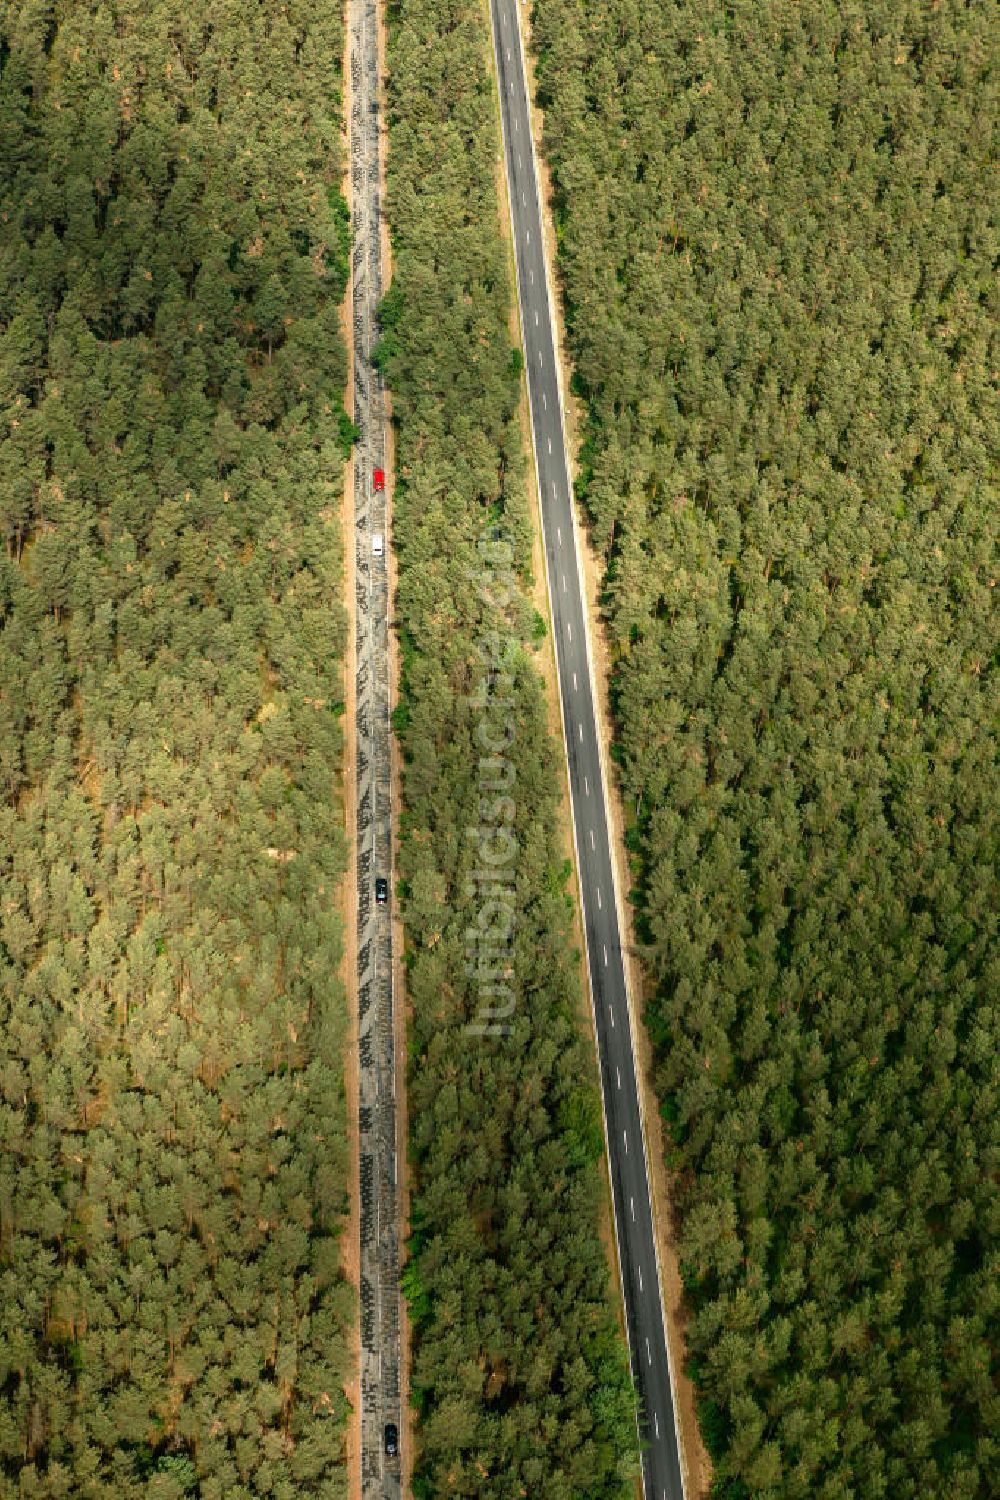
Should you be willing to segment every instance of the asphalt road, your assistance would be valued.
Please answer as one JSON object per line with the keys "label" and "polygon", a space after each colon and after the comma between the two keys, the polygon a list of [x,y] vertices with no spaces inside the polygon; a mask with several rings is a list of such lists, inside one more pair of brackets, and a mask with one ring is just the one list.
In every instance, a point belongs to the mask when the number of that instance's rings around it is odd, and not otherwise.
{"label": "asphalt road", "polygon": [[385,1453],[384,1433],[387,1422],[400,1427],[400,1333],[391,906],[376,903],[373,883],[381,876],[391,882],[390,741],[388,632],[389,596],[386,555],[373,552],[373,535],[380,534],[389,548],[387,495],[374,487],[374,470],[386,468],[386,411],[381,379],[371,362],[382,283],[380,240],[379,167],[380,145],[376,0],[349,0],[350,115],[354,419],[359,432],[354,455],[354,541],[356,594],[355,681],[355,735],[357,858],[357,961],[360,1219],[361,1379],[360,1442],[362,1500],[400,1500],[402,1459]]}
{"label": "asphalt road", "polygon": [[683,1490],[647,1168],[622,951],[621,928],[611,857],[604,774],[594,704],[581,574],[575,537],[532,139],[516,0],[490,0],[517,270],[518,288],[548,580],[573,811],[574,829],[599,1057],[620,1266],[633,1372],[640,1397],[640,1434],[644,1444],[643,1475],[646,1500],[682,1500]]}

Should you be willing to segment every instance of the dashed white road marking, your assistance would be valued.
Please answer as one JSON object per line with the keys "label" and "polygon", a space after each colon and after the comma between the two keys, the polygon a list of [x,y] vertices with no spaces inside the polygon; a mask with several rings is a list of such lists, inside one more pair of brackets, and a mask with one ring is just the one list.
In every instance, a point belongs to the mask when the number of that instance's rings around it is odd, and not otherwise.
{"label": "dashed white road marking", "polygon": [[[647,1336],[645,1340],[647,1365],[651,1366],[651,1353],[650,1342]],[[658,1415],[655,1411],[653,1417],[656,1440],[660,1437]],[[609,1002],[608,1010],[611,1027],[615,1026],[613,1007]],[[630,1197],[630,1212],[633,1223],[635,1220],[635,1210],[634,1197]],[[637,1267],[640,1293],[644,1288],[641,1267]],[[599,886],[596,891],[599,910],[603,907],[601,890]],[[604,966],[609,962],[607,946],[602,944]],[[616,1065],[616,1081],[619,1091],[621,1087],[620,1068]],[[623,1143],[626,1156],[628,1152],[627,1131],[623,1131]],[[589,778],[584,776],[585,794],[589,797]],[[573,672],[573,691],[578,690],[577,673]],[[534,283],[534,269],[529,267],[529,280],[532,287]],[[591,850],[595,849],[595,837],[592,828],[590,834]],[[523,169],[522,154],[517,152],[518,169]],[[567,637],[572,642],[572,626],[567,622]],[[540,368],[544,367],[543,354],[539,349],[538,358]],[[543,409],[547,411],[547,394],[542,392]],[[561,528],[557,528],[557,544],[562,545]],[[554,480],[552,486],[553,500],[557,499],[557,488]],[[578,726],[579,740],[583,740],[583,727],[581,722]],[[541,326],[537,309],[534,314],[536,327]],[[566,579],[564,573],[561,577],[563,592],[566,592]],[[505,13],[502,19],[505,27],[509,27],[509,18]],[[552,453],[552,444],[550,436],[547,440],[548,454]],[[518,118],[514,116],[514,131],[519,132]],[[521,191],[522,206],[526,206],[526,193]],[[506,50],[507,62],[511,62],[511,52],[509,46]],[[526,243],[530,244],[530,227],[526,231]],[[512,81],[510,91],[514,94],[514,85]]]}
{"label": "dashed white road marking", "polygon": [[582,744],[583,738],[583,728],[581,722],[578,726],[578,738]]}
{"label": "dashed white road marking", "polygon": [[[522,206],[526,206],[526,197],[523,189],[521,194],[522,200]],[[536,316],[536,322],[537,320],[537,314]]]}

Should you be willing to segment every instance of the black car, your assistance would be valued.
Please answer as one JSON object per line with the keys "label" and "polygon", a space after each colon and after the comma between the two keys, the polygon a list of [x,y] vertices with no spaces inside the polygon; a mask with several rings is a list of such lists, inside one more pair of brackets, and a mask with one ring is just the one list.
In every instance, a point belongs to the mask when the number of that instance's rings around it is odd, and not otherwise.
{"label": "black car", "polygon": [[388,900],[388,880],[384,877],[376,877],[375,882],[375,895],[376,903],[382,905],[387,904]]}
{"label": "black car", "polygon": [[398,1454],[398,1431],[395,1423],[386,1423],[384,1431],[384,1440],[385,1454],[390,1457],[396,1457]]}

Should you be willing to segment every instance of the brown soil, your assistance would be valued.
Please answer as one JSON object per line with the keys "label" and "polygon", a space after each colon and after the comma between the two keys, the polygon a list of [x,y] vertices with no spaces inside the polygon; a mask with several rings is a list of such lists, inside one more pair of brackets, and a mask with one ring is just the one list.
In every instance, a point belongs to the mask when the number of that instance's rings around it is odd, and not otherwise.
{"label": "brown soil", "polygon": [[[686,1351],[684,1337],[687,1314],[683,1299],[673,1224],[669,1176],[666,1166],[662,1124],[653,1084],[653,1068],[650,1041],[640,1018],[648,979],[637,958],[632,908],[625,898],[632,884],[623,835],[624,826],[620,790],[609,755],[605,757],[611,839],[624,928],[631,1015],[647,1147],[668,1341],[671,1357],[687,1500],[705,1500],[711,1481],[711,1462],[701,1438],[696,1416],[693,1384],[685,1373]],[[613,738],[608,692],[609,658],[607,635],[599,603],[603,566],[582,522],[577,528],[583,564],[598,715],[606,752]],[[567,347],[560,300],[553,298],[568,458],[574,480],[584,413],[570,393],[571,363]],[[554,279],[556,241],[551,213],[551,180],[541,148],[543,117],[532,101],[531,111],[538,169],[546,258]],[[530,100],[536,98],[533,62],[528,45],[525,50]],[[530,37],[530,21],[526,12],[520,16],[525,43]],[[545,673],[554,693],[554,664]],[[504,191],[504,221],[507,225],[507,199]],[[546,654],[552,663],[551,643]]]}
{"label": "brown soil", "polygon": [[[356,620],[354,527],[354,466],[351,458],[345,463],[341,515],[347,638],[344,660],[344,718],[343,797],[347,846],[347,864],[341,891],[341,905],[345,936],[342,975],[348,1010],[347,1042],[344,1059],[347,1129],[350,1152],[349,1212],[341,1242],[342,1268],[355,1293],[355,1307],[360,1310],[360,1145],[358,1125],[359,1095],[358,1062],[356,902],[357,882],[356,777],[354,728],[356,661]],[[361,1354],[360,1319],[357,1315],[351,1333],[352,1372],[344,1388],[351,1407],[345,1435],[345,1450],[349,1479],[348,1500],[361,1500],[361,1400],[360,1377]],[[341,330],[347,352],[347,383],[344,398],[345,410],[351,415],[354,401],[353,365],[352,270],[349,264],[347,289],[340,310]],[[345,2],[343,75],[345,82],[342,157],[344,165],[340,191],[351,201],[349,140],[350,96],[349,36]]]}
{"label": "brown soil", "polygon": [[[686,1496],[691,1500],[705,1500],[711,1483],[711,1461],[702,1441],[696,1415],[694,1386],[685,1372],[686,1352],[684,1333],[688,1314],[683,1302],[661,1117],[652,1081],[654,1075],[650,1040],[641,1019],[648,980],[636,954],[632,906],[623,898],[619,913],[625,927],[625,948],[634,1044],[648,1154],[654,1218],[681,1444]],[[608,697],[609,672],[607,638],[598,603],[603,567],[581,528],[581,554],[583,559],[598,713],[605,746],[611,746],[612,734]],[[618,889],[624,898],[632,883],[623,838],[623,820],[620,790],[608,759],[608,799],[613,855],[616,866]]]}
{"label": "brown soil", "polygon": [[[402,1273],[410,1224],[406,1073],[409,1009],[403,960],[405,936],[398,903],[394,902],[392,931],[396,1115],[397,1206],[399,1237],[399,1268]],[[399,699],[399,653],[394,611],[397,576],[392,539],[393,495],[395,472],[395,452],[391,392],[385,389],[386,558],[388,581],[388,625],[389,705],[392,711]],[[390,286],[392,272],[391,243],[388,220],[383,208],[386,203],[386,168],[389,140],[384,82],[386,75],[386,32],[383,6],[376,5],[377,39],[380,92],[380,114],[379,193],[383,210],[380,235],[383,294]],[[400,1429],[401,1492],[404,1500],[410,1496],[414,1456],[414,1422],[409,1400],[411,1337],[406,1300],[400,1294]],[[392,826],[390,888],[394,889],[398,849],[399,814],[402,802],[399,747],[394,734],[390,732],[390,796],[393,813]]]}
{"label": "brown soil", "polygon": [[[528,507],[532,522],[532,584],[528,597],[547,624],[547,632],[536,653],[536,665],[544,682],[548,730],[555,743],[561,745],[565,735],[559,707],[559,691],[545,562],[526,378],[522,378],[519,418],[526,466],[525,481]],[[579,956],[580,1020],[595,1051],[595,1084],[597,1079],[596,1041],[591,1007],[587,1003],[590,987],[582,922],[582,904],[575,845],[572,836],[572,808],[565,755],[557,756],[560,786],[560,852],[572,865],[575,896],[572,924],[573,940]],[[600,1201],[598,1230],[606,1254],[609,1272],[609,1293],[614,1304],[623,1341],[627,1340],[618,1250],[613,1217],[611,1184],[606,1156],[602,1160],[603,1193]],[[516,287],[516,273],[508,194],[501,147],[496,170],[496,185],[502,233],[507,245],[509,274],[512,293],[509,315],[509,327],[512,343],[523,347]],[[641,1498],[641,1475],[636,1478],[636,1496]],[[571,431],[569,419],[566,423],[568,445]]]}
{"label": "brown soil", "polygon": [[[532,446],[529,436],[531,428],[526,386],[523,380],[519,414],[526,462],[526,486],[533,536],[531,565],[533,578],[529,598],[547,624],[546,635],[535,654],[535,664],[544,682],[548,730],[555,745],[563,744],[564,730],[559,709],[559,690],[543,549],[541,523]],[[582,904],[575,847],[572,835],[572,810],[565,754],[557,754],[560,791],[559,852],[572,864],[574,891],[572,934],[579,957],[578,967],[580,991],[579,1018],[595,1051],[595,1082],[599,1087],[593,1017],[587,1002],[590,988],[582,921]],[[608,1259],[609,1291],[617,1313],[622,1340],[627,1339],[621,1290],[621,1277],[613,1218],[611,1185],[606,1156],[601,1160],[604,1189],[600,1203],[598,1231]],[[508,243],[511,286],[515,287],[509,207],[501,159],[497,169],[498,194],[503,234]],[[521,333],[517,304],[512,300],[509,323],[512,340],[520,347]],[[641,1493],[637,1480],[636,1496]]]}
{"label": "brown soil", "polygon": [[[528,594],[532,604],[547,624],[546,636],[535,651],[535,664],[544,682],[548,732],[557,746],[563,744],[564,730],[559,709],[559,692],[542,537],[526,380],[522,377],[519,417],[525,466],[525,483],[528,507],[532,522],[531,587]],[[589,980],[582,922],[582,906],[572,829],[572,811],[565,755],[557,755],[560,789],[559,852],[572,863],[575,892],[572,926],[574,944],[579,955],[580,1019],[596,1049],[592,1014],[588,1006]],[[509,206],[502,154],[497,161],[496,184],[502,232],[507,248],[512,295],[509,316],[509,330],[513,345],[522,346]],[[624,1312],[621,1302],[618,1259],[611,1204],[611,1188],[605,1160],[605,1193],[601,1206],[599,1233],[604,1243],[613,1280],[612,1295],[619,1314],[620,1330],[625,1338]]]}

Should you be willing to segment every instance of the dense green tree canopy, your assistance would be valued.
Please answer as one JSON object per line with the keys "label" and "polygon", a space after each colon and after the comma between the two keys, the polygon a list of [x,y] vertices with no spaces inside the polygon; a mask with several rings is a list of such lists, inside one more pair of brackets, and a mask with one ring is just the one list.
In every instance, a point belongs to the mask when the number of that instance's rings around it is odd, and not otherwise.
{"label": "dense green tree canopy", "polygon": [[[408,1088],[413,1233],[404,1277],[414,1328],[412,1392],[418,1412],[415,1496],[477,1499],[613,1500],[633,1493],[637,1464],[634,1404],[605,1245],[600,1238],[603,1139],[592,1041],[584,1034],[561,841],[558,763],[532,647],[532,613],[524,583],[530,549],[519,404],[519,366],[510,349],[510,278],[497,204],[498,122],[485,14],[479,3],[404,0],[390,8],[390,138],[388,204],[395,255],[394,283],[382,307],[379,359],[391,381],[398,439],[394,523],[404,680],[396,721],[405,753],[402,864],[411,1022]],[[510,912],[511,946],[489,951],[469,941],[483,926],[503,928]],[[513,847],[498,864],[513,877],[497,899],[476,872]],[[495,964],[496,988],[482,976]],[[470,1025],[508,1028],[479,1034]]]}
{"label": "dense green tree canopy", "polygon": [[338,193],[340,13],[312,4],[56,3],[0,6],[0,1184],[0,1496],[209,1497],[346,1493],[342,1452],[347,1333],[353,1312],[337,1249],[348,1166],[340,1056],[346,1010],[336,979],[342,939],[332,906],[345,855],[337,798],[342,631],[340,539],[333,517],[341,483],[340,398],[346,367],[336,318],[346,279],[345,217]]}
{"label": "dense green tree canopy", "polygon": [[561,278],[579,391],[589,411],[580,486],[605,559],[620,770],[632,831],[641,922],[655,993],[648,1010],[683,1219],[682,1252],[694,1316],[687,1334],[720,1496],[967,1500],[995,1493],[997,1471],[998,1119],[998,578],[1000,570],[997,229],[998,30],[989,7],[918,0],[761,0],[691,5],[662,0],[535,0],[534,33],[549,160],[554,167]]}

